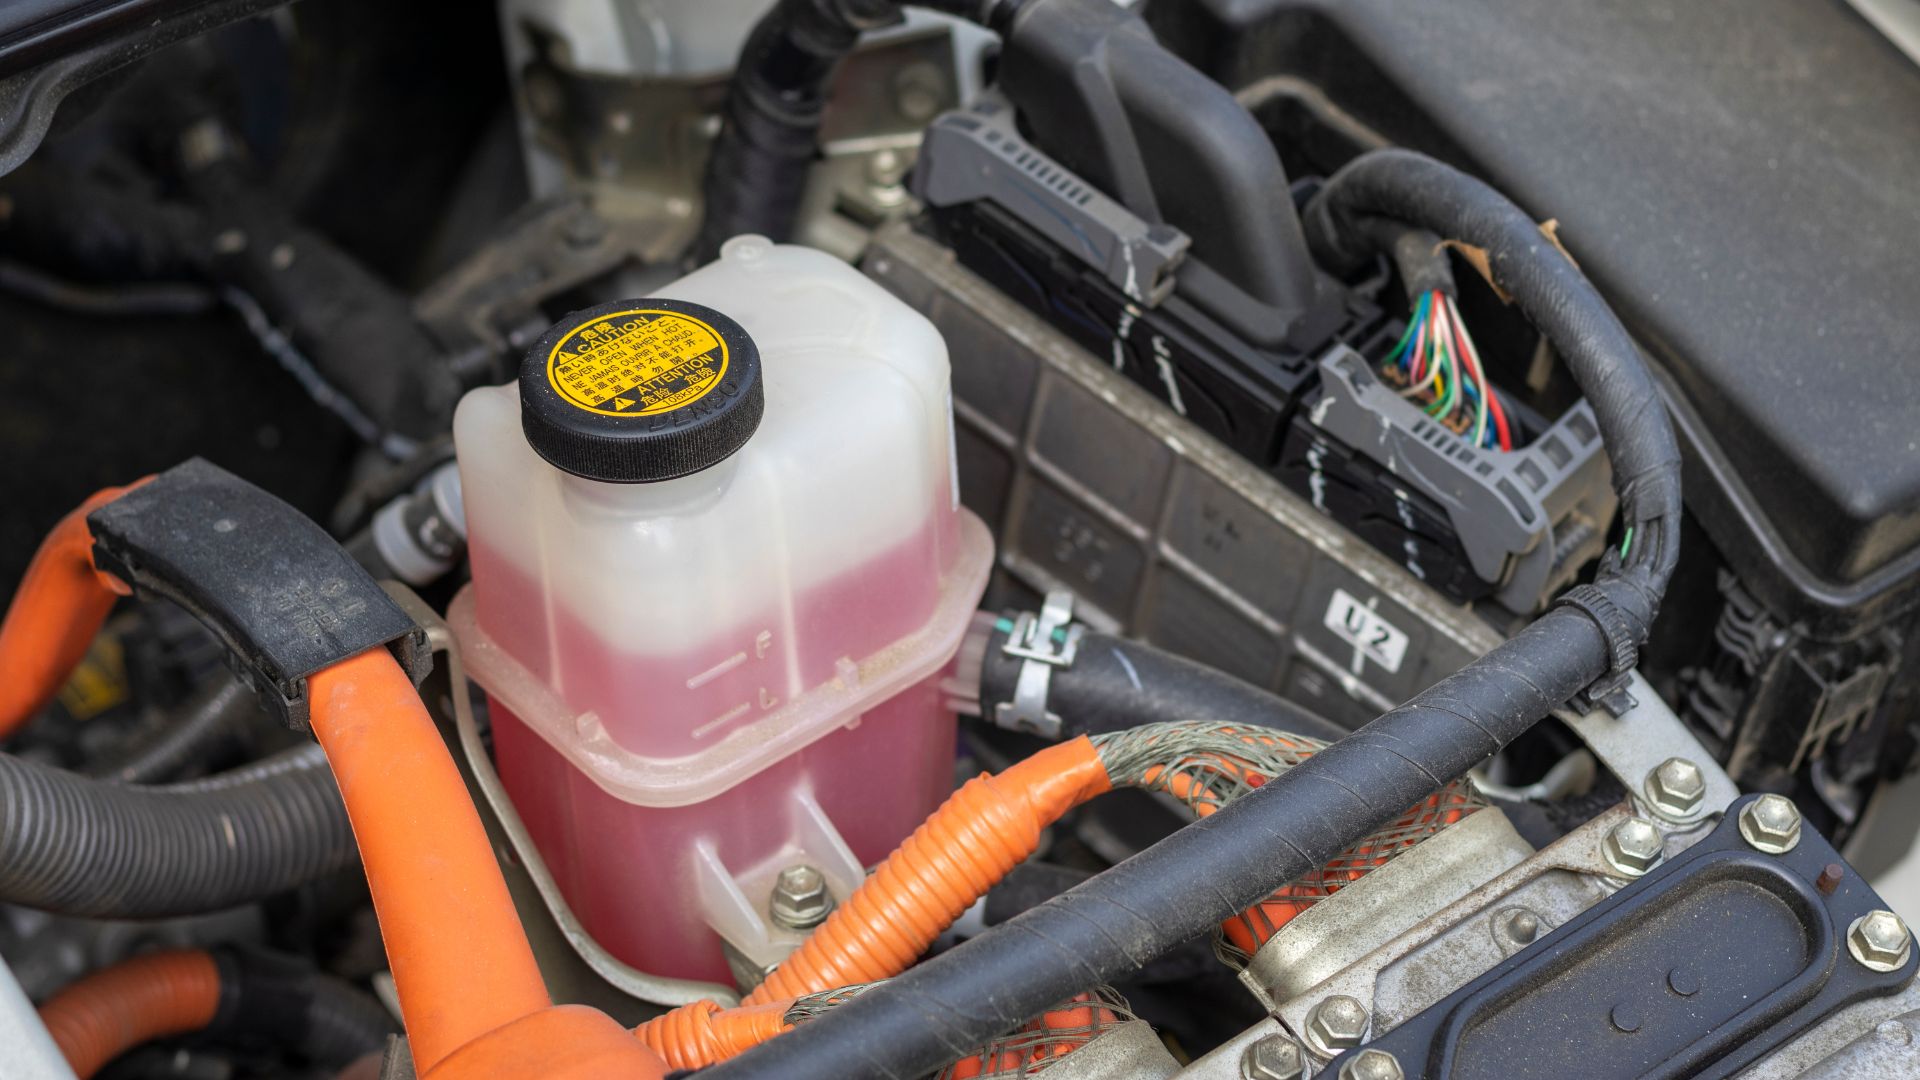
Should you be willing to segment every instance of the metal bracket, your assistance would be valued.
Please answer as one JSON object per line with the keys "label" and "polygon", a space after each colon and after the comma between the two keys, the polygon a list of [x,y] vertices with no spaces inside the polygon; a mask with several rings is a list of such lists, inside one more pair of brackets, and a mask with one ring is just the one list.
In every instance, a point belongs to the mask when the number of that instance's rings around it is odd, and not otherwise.
{"label": "metal bracket", "polygon": [[[1072,624],[1074,595],[1064,589],[1047,592],[1040,614],[1021,613],[1002,648],[1003,654],[1023,660],[1012,701],[996,704],[994,722],[1004,728],[1027,731],[1051,739],[1059,737],[1062,719],[1047,708],[1052,669],[1072,666],[1085,628]],[[1064,630],[1058,643],[1053,639]]]}

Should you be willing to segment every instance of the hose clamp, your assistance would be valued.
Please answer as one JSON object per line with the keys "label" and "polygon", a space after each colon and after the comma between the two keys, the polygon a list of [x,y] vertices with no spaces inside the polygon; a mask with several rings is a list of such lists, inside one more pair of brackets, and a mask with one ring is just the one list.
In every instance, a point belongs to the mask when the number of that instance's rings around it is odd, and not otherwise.
{"label": "hose clamp", "polygon": [[1065,589],[1047,592],[1040,614],[1021,612],[1000,651],[1005,655],[1023,660],[1012,701],[996,704],[994,722],[1000,727],[1028,732],[1050,739],[1058,739],[1062,726],[1062,718],[1047,708],[1052,670],[1069,667],[1075,660],[1085,627],[1073,623],[1073,594]]}
{"label": "hose clamp", "polygon": [[1569,590],[1557,599],[1556,606],[1570,607],[1587,616],[1601,631],[1609,652],[1609,669],[1604,675],[1575,695],[1572,701],[1574,707],[1584,713],[1601,707],[1617,719],[1634,707],[1635,701],[1627,690],[1637,662],[1637,645],[1632,624],[1625,613],[1609,598],[1605,591],[1592,584],[1582,584]]}

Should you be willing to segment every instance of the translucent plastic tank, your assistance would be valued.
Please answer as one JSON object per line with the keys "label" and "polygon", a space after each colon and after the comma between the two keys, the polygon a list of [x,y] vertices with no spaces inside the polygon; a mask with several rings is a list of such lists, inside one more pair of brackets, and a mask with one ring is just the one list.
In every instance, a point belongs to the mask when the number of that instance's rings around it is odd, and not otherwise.
{"label": "translucent plastic tank", "polygon": [[474,390],[460,404],[454,425],[474,574],[449,615],[474,678],[489,692],[498,770],[537,845],[584,926],[615,955],[645,971],[726,980],[722,935],[750,965],[775,962],[791,940],[766,921],[766,900],[779,869],[800,861],[821,869],[841,898],[951,790],[955,728],[941,686],[986,581],[992,550],[985,528],[956,503],[948,364],[943,341],[925,319],[845,264],[820,253],[742,236],[717,261],[647,298],[575,313],[533,348],[520,384]]}

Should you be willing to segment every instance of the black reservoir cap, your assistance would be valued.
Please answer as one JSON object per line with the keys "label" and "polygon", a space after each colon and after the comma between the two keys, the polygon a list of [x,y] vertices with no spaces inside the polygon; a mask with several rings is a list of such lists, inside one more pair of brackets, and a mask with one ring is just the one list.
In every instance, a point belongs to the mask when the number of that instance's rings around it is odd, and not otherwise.
{"label": "black reservoir cap", "polygon": [[765,409],[760,357],[754,341],[737,322],[710,307],[676,300],[643,299],[611,302],[571,313],[554,326],[528,351],[520,373],[523,430],[530,445],[551,465],[584,478],[615,483],[640,483],[670,480],[709,468],[738,451],[756,431]]}

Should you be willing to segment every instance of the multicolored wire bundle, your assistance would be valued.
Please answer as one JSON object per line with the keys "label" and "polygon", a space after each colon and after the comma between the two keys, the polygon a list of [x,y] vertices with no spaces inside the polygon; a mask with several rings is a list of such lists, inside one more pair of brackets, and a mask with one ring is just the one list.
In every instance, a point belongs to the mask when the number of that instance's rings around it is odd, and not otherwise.
{"label": "multicolored wire bundle", "polygon": [[1479,354],[1451,295],[1433,289],[1420,296],[1405,332],[1383,365],[1399,372],[1403,396],[1426,399],[1425,411],[1479,448],[1511,451],[1513,439],[1506,413],[1484,373]]}

